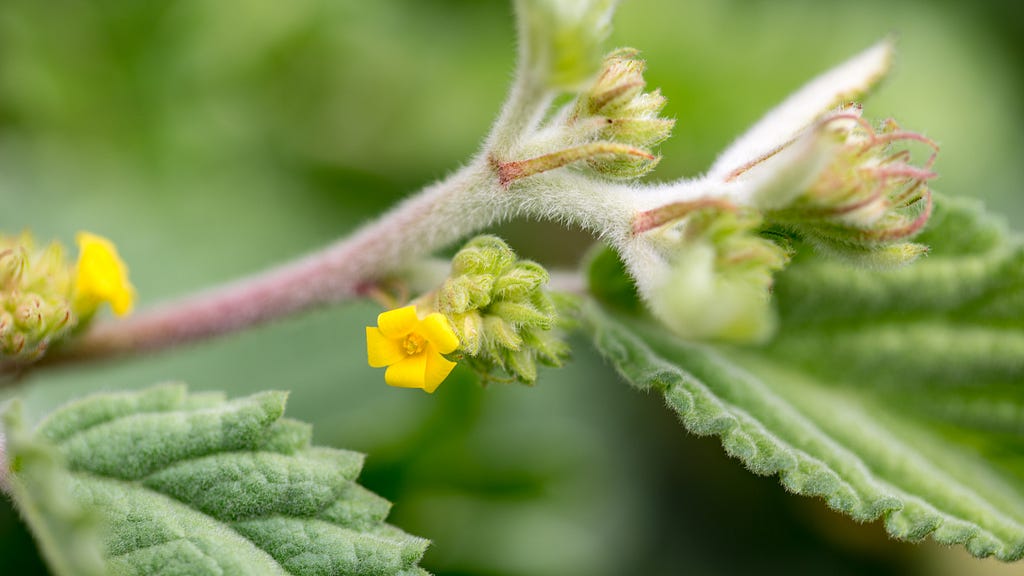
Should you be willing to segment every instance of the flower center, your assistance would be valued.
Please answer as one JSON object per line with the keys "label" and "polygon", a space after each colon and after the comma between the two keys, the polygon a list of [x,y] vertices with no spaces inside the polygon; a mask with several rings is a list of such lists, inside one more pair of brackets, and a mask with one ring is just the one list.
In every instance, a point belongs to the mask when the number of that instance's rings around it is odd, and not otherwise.
{"label": "flower center", "polygon": [[426,339],[417,334],[413,333],[408,335],[403,342],[403,348],[407,355],[412,356],[421,353],[424,349],[426,345]]}

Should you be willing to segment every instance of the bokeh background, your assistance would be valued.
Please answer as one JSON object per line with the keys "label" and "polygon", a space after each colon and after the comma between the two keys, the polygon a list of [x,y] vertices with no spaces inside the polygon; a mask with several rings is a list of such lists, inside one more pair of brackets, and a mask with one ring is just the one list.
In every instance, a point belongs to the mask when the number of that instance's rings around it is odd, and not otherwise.
{"label": "bokeh background", "polygon": [[[207,0],[0,0],[0,230],[70,240],[82,228],[112,237],[129,263],[144,306],[253,271],[319,247],[457,166],[475,151],[502,101],[513,68],[514,38],[509,4],[474,0],[241,0],[215,3]],[[730,574],[1024,574],[1024,568],[972,560],[958,550],[888,541],[880,524],[857,525],[813,500],[786,494],[774,478],[755,477],[723,453],[715,439],[689,437],[657,400],[628,388],[579,338],[571,367],[543,373],[537,388],[497,385],[484,389],[460,371],[433,396],[385,387],[381,373],[366,367],[362,328],[379,312],[371,303],[346,305],[158,357],[34,375],[16,389],[34,415],[91,390],[139,387],[171,379],[239,395],[265,389],[291,389],[288,415],[314,422],[316,442],[367,452],[363,483],[397,503],[390,519],[405,530],[434,539],[423,565],[437,574],[487,576]],[[649,61],[649,83],[662,88],[678,124],[654,180],[699,174],[732,138],[803,81],[890,33],[899,36],[900,55],[894,75],[867,104],[869,116],[896,118],[942,143],[937,190],[982,198],[1020,227],[1024,224],[1024,161],[1024,21],[1013,1],[624,0],[610,44],[640,47]],[[551,225],[513,223],[498,230],[523,254],[557,266],[574,266],[592,239]],[[5,500],[0,506],[0,554],[3,574],[46,574],[26,532]]]}

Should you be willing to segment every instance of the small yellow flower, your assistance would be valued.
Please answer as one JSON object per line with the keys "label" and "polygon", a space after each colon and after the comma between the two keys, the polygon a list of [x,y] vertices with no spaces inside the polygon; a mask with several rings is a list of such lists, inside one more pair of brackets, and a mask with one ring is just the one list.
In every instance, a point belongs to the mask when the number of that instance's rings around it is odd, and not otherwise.
{"label": "small yellow flower", "polygon": [[76,237],[80,252],[75,272],[75,308],[87,314],[93,312],[102,302],[109,302],[114,313],[119,316],[127,315],[133,307],[135,291],[128,279],[126,266],[119,256],[113,243],[105,238],[86,232],[79,232]]}
{"label": "small yellow flower", "polygon": [[460,342],[443,314],[433,313],[420,320],[413,305],[383,313],[378,316],[378,327],[366,327],[368,358],[369,366],[377,368],[386,367],[385,380],[388,385],[409,388],[420,388],[432,394],[457,364],[441,356],[456,351]]}

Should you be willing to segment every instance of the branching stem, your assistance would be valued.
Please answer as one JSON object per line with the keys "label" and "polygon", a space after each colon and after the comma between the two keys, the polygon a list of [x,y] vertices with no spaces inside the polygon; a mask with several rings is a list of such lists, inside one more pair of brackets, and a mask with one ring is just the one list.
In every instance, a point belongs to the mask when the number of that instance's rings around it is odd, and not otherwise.
{"label": "branching stem", "polygon": [[478,158],[448,178],[425,189],[351,235],[319,251],[284,265],[145,310],[127,319],[100,321],[71,344],[27,368],[15,365],[0,366],[0,375],[8,376],[4,383],[13,383],[20,370],[133,355],[167,349],[228,334],[330,304],[368,295],[387,276],[435,251],[502,220],[520,216],[555,220],[585,228],[611,241],[627,237],[631,215],[636,212],[637,190],[563,170],[554,170],[505,184],[489,153]]}

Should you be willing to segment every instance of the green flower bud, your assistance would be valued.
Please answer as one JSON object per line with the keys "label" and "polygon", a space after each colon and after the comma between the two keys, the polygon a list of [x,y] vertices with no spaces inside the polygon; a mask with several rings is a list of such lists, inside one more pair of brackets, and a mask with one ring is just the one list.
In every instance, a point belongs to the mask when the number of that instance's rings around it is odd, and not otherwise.
{"label": "green flower bud", "polygon": [[636,146],[651,147],[664,141],[669,137],[674,126],[674,120],[661,118],[618,118],[609,120],[606,127],[602,131],[602,136],[612,140]]}
{"label": "green flower bud", "polygon": [[[656,118],[661,112],[668,100],[661,94],[660,89],[656,89],[652,91],[639,94],[619,110],[611,117],[617,119],[627,119],[648,120]],[[666,120],[670,125],[674,125],[674,120]]]}
{"label": "green flower bud", "polygon": [[529,329],[522,331],[523,342],[526,347],[536,352],[536,358],[546,365],[556,367],[560,367],[569,353],[569,348],[566,342],[554,336],[548,331],[541,331]]}
{"label": "green flower bud", "polygon": [[674,125],[674,120],[659,117],[666,101],[659,91],[644,92],[646,83],[643,77],[645,62],[638,58],[639,52],[629,47],[611,52],[604,60],[601,73],[590,89],[578,96],[567,122],[569,128],[580,133],[578,137],[625,145],[632,151],[627,153],[593,155],[588,160],[588,165],[597,172],[609,178],[635,179],[653,170],[661,158],[651,153],[651,148],[668,138]]}
{"label": "green flower bud", "polygon": [[451,274],[434,295],[434,308],[447,317],[460,342],[460,351],[468,357],[466,364],[475,368],[487,377],[497,369],[503,370],[522,382],[531,383],[537,379],[537,362],[553,366],[561,365],[568,354],[568,347],[553,330],[558,321],[557,308],[551,296],[544,288],[550,278],[547,271],[537,263],[518,259],[505,242],[495,236],[480,236],[472,240],[453,257]]}
{"label": "green flower bud", "polygon": [[484,330],[484,336],[489,350],[495,353],[499,353],[503,349],[517,351],[521,348],[523,341],[515,327],[512,323],[496,315],[486,315],[483,320]]}
{"label": "green flower bud", "polygon": [[597,116],[615,116],[618,111],[629,104],[642,93],[646,85],[643,75],[646,65],[644,61],[637,58],[639,51],[632,48],[622,48],[612,52],[605,57],[601,74],[588,91],[577,100],[575,110],[576,117]]}
{"label": "green flower bud", "polygon": [[485,274],[467,274],[450,278],[443,284],[438,295],[439,306],[454,313],[459,313],[480,308],[488,305],[491,300],[491,294],[495,279],[493,275]]}
{"label": "green flower bud", "polygon": [[538,310],[529,303],[519,302],[508,300],[500,300],[488,307],[488,312],[494,316],[498,317],[515,326],[534,326],[546,329],[551,327],[552,319],[551,314],[546,314]]}
{"label": "green flower bud", "polygon": [[497,275],[516,262],[517,258],[514,252],[498,237],[487,235],[481,235],[470,240],[454,257],[452,261],[452,277],[470,274]]}
{"label": "green flower bud", "polygon": [[649,256],[643,274],[637,276],[638,285],[655,315],[677,334],[686,338],[731,341],[760,341],[769,336],[774,328],[774,317],[769,298],[774,273],[788,262],[788,250],[759,235],[761,220],[755,211],[729,206],[707,205],[697,208],[660,227],[641,233],[633,249],[645,251]]}
{"label": "green flower bud", "polygon": [[535,355],[526,349],[507,353],[505,366],[506,365],[508,370],[517,375],[522,381],[530,383],[535,382],[537,378],[537,369]]}
{"label": "green flower bud", "polygon": [[504,271],[494,282],[493,290],[496,297],[504,299],[517,300],[525,298],[530,294],[536,291],[549,281],[549,276],[546,270],[540,265],[531,261],[519,261]]}
{"label": "green flower bud", "polygon": [[448,317],[460,341],[460,346],[463,351],[471,356],[479,354],[482,345],[484,334],[484,324],[482,315],[476,310],[472,310],[464,313],[452,313]]}

